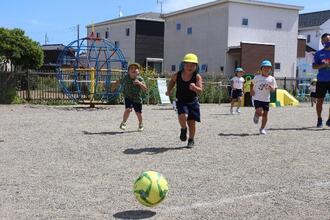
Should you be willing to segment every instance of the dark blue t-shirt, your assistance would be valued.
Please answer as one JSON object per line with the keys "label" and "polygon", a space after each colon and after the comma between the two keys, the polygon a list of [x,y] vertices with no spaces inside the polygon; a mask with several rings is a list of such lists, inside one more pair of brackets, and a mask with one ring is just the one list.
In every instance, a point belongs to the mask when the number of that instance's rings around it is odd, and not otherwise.
{"label": "dark blue t-shirt", "polygon": [[[326,63],[330,63],[330,50],[327,50],[323,49],[317,52],[316,53],[314,57],[314,64],[320,65]],[[317,77],[318,79],[318,81],[323,81],[330,82],[330,68],[321,68],[323,69],[319,69],[319,72]]]}

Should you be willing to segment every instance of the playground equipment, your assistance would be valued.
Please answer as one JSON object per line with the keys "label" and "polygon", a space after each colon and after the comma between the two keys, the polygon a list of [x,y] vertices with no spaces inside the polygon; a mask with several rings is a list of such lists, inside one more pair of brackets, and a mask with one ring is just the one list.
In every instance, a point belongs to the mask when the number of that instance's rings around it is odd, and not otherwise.
{"label": "playground equipment", "polygon": [[77,103],[88,103],[91,105],[110,102],[118,96],[121,88],[119,80],[123,74],[127,73],[127,62],[123,54],[118,45],[112,43],[106,39],[97,37],[94,36],[94,27],[90,36],[76,40],[67,45],[58,58],[57,65],[57,76],[63,91],[69,98]]}
{"label": "playground equipment", "polygon": [[283,89],[277,89],[276,92],[276,98],[275,102],[272,102],[272,106],[274,106],[274,105],[279,107],[280,106],[297,106],[299,105],[299,101],[292,95],[287,91]]}

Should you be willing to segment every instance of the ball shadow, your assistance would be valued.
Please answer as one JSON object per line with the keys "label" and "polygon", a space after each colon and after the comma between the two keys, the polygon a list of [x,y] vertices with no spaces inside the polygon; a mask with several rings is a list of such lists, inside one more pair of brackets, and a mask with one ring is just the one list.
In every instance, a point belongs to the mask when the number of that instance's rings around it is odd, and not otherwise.
{"label": "ball shadow", "polygon": [[151,211],[147,210],[127,210],[129,211],[118,212],[112,216],[118,219],[145,219],[150,218],[156,215],[156,212]]}

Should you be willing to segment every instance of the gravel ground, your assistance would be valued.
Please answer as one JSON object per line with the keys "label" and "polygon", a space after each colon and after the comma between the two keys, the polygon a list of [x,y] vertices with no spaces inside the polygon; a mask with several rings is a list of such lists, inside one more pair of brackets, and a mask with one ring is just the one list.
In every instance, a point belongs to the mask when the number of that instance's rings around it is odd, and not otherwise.
{"label": "gravel ground", "polygon": [[[103,107],[93,110],[80,107],[12,106],[0,106],[0,197],[0,219],[141,219],[145,218],[158,219],[330,219],[330,128],[315,129],[315,110],[307,105],[292,107],[271,109],[270,115],[269,132],[266,136],[258,136],[258,127],[252,123],[253,108],[243,108],[241,115],[228,115],[229,107],[225,105],[202,105],[202,123],[198,125],[197,146],[191,150],[183,148],[185,144],[179,141],[178,134],[179,129],[174,111],[166,107],[154,106],[144,107],[146,129],[144,133],[137,133],[137,124],[135,116],[130,118],[127,131],[123,133],[118,128],[123,110],[123,106]],[[168,180],[170,188],[168,198],[156,208],[150,209],[143,207],[136,202],[132,190],[133,182],[140,172],[147,170],[155,170],[161,172]]]}

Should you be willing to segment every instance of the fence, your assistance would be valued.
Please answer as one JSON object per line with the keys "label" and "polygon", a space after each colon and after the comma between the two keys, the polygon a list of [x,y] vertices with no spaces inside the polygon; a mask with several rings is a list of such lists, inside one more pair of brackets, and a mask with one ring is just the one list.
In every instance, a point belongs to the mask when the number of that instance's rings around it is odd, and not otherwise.
{"label": "fence", "polygon": [[[0,71],[0,103],[10,103],[14,100],[6,100],[6,96],[16,96],[16,98],[29,102],[64,103],[71,103],[71,101],[63,92],[56,76],[56,73],[52,72],[40,72],[30,71],[28,72],[2,73]],[[204,81],[204,92],[199,96],[201,103],[220,103],[229,101],[230,84],[228,79],[217,79],[217,82],[212,81],[212,78]],[[148,86],[148,90],[144,98],[144,102],[150,104],[156,104],[160,103],[156,79],[154,78],[145,78],[146,82]],[[278,88],[286,89],[295,96],[299,95],[301,79],[289,78],[277,78]],[[122,101],[121,96],[113,103],[118,103]],[[74,95],[74,88],[71,89]]]}

